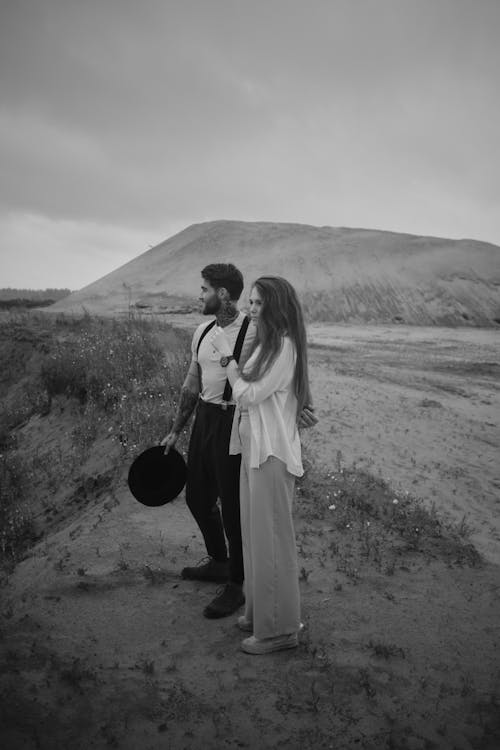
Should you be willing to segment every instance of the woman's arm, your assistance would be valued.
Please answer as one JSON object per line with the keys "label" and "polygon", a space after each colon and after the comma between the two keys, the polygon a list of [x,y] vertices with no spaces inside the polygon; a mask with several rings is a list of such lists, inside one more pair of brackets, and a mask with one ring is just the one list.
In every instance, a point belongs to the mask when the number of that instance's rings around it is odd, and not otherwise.
{"label": "woman's arm", "polygon": [[228,380],[232,388],[235,383],[240,377],[240,370],[238,365],[233,358],[229,363],[226,369]]}
{"label": "woman's arm", "polygon": [[[294,347],[288,338],[284,338],[280,352],[268,371],[258,381],[248,382],[239,377],[234,377],[234,382],[229,381],[233,387],[233,398],[242,406],[255,405],[263,401],[273,393],[287,387],[292,380],[295,369],[295,363],[296,359]],[[231,367],[231,374],[235,374],[236,368],[231,362],[227,368]]]}
{"label": "woman's arm", "polygon": [[[247,382],[240,377],[240,371],[236,362],[232,359],[226,367],[227,376],[233,390],[233,398],[245,407],[251,404],[257,404],[268,398],[271,394],[288,386],[292,380],[295,369],[296,356],[294,347],[288,337],[283,337],[282,346],[278,355],[265,375],[257,381]],[[209,336],[209,340],[213,347],[223,356],[231,356],[231,348],[223,330],[216,327]]]}

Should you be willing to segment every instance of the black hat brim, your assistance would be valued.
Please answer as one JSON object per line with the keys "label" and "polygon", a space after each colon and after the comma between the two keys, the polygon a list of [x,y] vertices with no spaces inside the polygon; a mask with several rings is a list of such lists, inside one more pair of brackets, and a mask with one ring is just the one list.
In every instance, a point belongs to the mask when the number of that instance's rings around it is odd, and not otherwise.
{"label": "black hat brim", "polygon": [[172,501],[179,495],[186,483],[187,470],[184,458],[173,446],[166,455],[164,446],[155,446],[145,450],[133,461],[128,473],[128,486],[133,496],[142,504],[149,507],[159,507]]}

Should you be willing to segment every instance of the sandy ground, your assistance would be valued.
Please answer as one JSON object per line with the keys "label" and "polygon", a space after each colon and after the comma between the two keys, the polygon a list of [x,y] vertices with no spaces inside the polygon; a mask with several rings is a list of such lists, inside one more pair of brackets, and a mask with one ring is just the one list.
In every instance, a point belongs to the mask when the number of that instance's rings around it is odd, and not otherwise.
{"label": "sandy ground", "polygon": [[324,526],[297,523],[302,545],[301,562],[310,574],[300,581],[305,629],[298,651],[260,658],[247,656],[238,649],[241,637],[233,618],[207,622],[200,609],[214,594],[217,586],[180,580],[179,569],[204,553],[182,500],[156,512],[140,508],[123,489],[112,503],[108,499],[89,508],[76,521],[38,547],[32,557],[20,565],[3,592],[2,634],[6,642],[0,684],[3,746],[9,750],[88,748],[160,749],[237,748],[266,749],[365,748],[495,750],[500,735],[497,667],[499,598],[497,570],[458,567],[423,558],[403,559],[392,577],[367,569],[355,576],[339,569],[338,560],[322,554],[328,542]]}
{"label": "sandy ground", "polygon": [[315,345],[310,354],[312,387],[320,421],[317,429],[305,434],[304,443],[322,463],[336,466],[339,450],[343,464],[355,464],[380,475],[396,487],[408,491],[457,521],[464,520],[472,528],[474,544],[491,560],[500,563],[500,332],[482,329],[334,326],[314,325],[309,328],[309,339]]}
{"label": "sandy ground", "polygon": [[[308,452],[334,470],[355,461],[460,520],[465,514],[486,562],[471,567],[455,557],[403,551],[394,558],[391,570],[360,554],[362,539],[347,528],[340,533],[329,516],[314,517],[303,500],[295,521],[299,545],[304,633],[297,651],[259,658],[242,653],[235,618],[208,622],[200,613],[218,587],[181,580],[179,570],[204,556],[201,540],[182,498],[155,511],[138,505],[128,491],[123,473],[111,490],[108,484],[72,493],[73,513],[57,524],[1,584],[0,636],[0,745],[8,750],[83,750],[113,747],[128,750],[218,750],[222,748],[277,749],[497,750],[500,745],[500,583],[498,557],[499,341],[497,332],[377,328],[315,327],[310,329],[312,381],[320,423],[303,438]],[[55,412],[24,427],[26,441],[64,439],[64,426]],[[90,479],[106,469],[106,445],[81,469]],[[377,539],[368,538],[364,541],[377,552]]]}

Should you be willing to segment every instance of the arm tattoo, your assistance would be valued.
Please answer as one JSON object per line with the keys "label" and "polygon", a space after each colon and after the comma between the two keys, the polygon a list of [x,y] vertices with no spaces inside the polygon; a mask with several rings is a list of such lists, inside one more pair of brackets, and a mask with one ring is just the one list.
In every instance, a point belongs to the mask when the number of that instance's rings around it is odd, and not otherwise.
{"label": "arm tattoo", "polygon": [[175,418],[171,430],[174,432],[179,433],[188,421],[194,410],[198,400],[198,394],[196,394],[187,388],[184,387],[181,389],[180,400]]}

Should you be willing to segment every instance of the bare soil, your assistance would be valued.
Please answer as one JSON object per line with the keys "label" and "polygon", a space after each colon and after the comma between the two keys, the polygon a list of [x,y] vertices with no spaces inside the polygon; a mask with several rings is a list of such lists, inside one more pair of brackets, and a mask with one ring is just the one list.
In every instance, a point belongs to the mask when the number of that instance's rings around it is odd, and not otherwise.
{"label": "bare soil", "polygon": [[[332,485],[319,485],[315,499],[298,498],[296,522],[300,559],[304,630],[298,650],[255,658],[238,650],[242,636],[233,617],[217,621],[203,619],[202,610],[218,587],[180,579],[180,569],[205,555],[200,537],[182,498],[160,509],[145,509],[133,500],[126,486],[126,466],[115,484],[83,485],[73,498],[74,509],[59,522],[48,522],[46,535],[1,583],[0,742],[7,750],[107,748],[137,749],[302,748],[358,748],[494,750],[500,746],[500,686],[499,469],[499,333],[475,330],[329,327],[311,327],[311,373],[320,425],[304,435],[305,452],[336,473],[352,463],[390,480],[400,491],[415,494],[447,516],[472,526],[472,538],[483,559],[444,551],[438,539],[421,548],[390,547],[392,565],[379,563],[389,550],[387,538],[363,536],[338,522],[341,507]],[[27,444],[62,439],[69,410],[33,420],[23,428]],[[106,443],[82,469],[90,480],[106,471]]]}
{"label": "bare soil", "polygon": [[314,324],[310,328],[312,386],[320,421],[315,430],[305,434],[304,442],[321,462],[335,467],[340,450],[342,461],[348,465],[355,464],[381,476],[395,486],[410,492],[458,522],[464,520],[471,527],[474,544],[490,560],[500,565],[500,332],[481,329],[392,326],[357,327]]}

